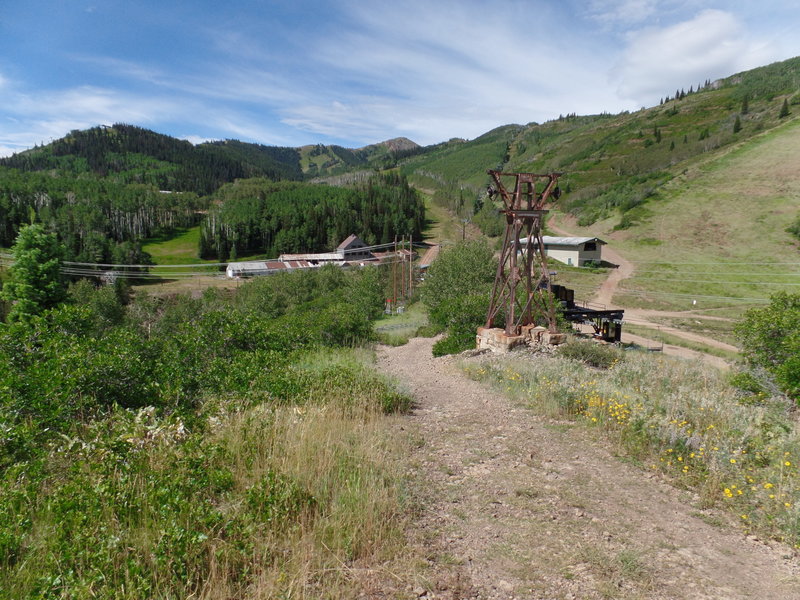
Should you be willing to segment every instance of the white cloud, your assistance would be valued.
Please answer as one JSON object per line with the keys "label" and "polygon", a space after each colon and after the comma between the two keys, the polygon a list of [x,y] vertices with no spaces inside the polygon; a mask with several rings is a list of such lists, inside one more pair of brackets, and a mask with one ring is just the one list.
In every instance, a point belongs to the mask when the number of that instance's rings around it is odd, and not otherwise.
{"label": "white cloud", "polygon": [[556,17],[546,9],[534,10],[523,4],[504,5],[504,10],[475,3],[413,3],[381,6],[381,10],[353,4],[349,15],[353,28],[330,39],[321,39],[311,51],[341,78],[341,84],[327,80],[317,88],[319,95],[282,110],[284,123],[323,135],[350,137],[358,130],[361,141],[375,141],[391,135],[405,135],[421,143],[432,143],[456,136],[473,137],[501,124],[548,119],[567,112],[592,112],[615,108],[619,102],[606,83],[604,63],[576,30],[557,26]]}
{"label": "white cloud", "polygon": [[192,103],[186,101],[149,97],[90,86],[84,86],[65,90],[54,90],[30,94],[16,92],[9,94],[3,108],[5,117],[11,125],[0,130],[0,144],[7,150],[19,151],[40,143],[48,143],[63,136],[72,129],[83,129],[103,124],[122,122],[144,125],[174,118],[192,111]]}
{"label": "white cloud", "polygon": [[642,22],[655,14],[659,4],[658,0],[591,0],[588,7],[589,15],[594,19],[604,24],[612,25],[621,24],[633,24]]}
{"label": "white cloud", "polygon": [[628,44],[619,63],[612,71],[612,80],[616,81],[620,97],[633,99],[644,104],[653,104],[660,97],[668,94],[678,88],[687,88],[708,78],[715,79],[766,63],[774,53],[769,44],[750,39],[742,23],[732,13],[710,9],[701,12],[691,19],[663,28],[648,28],[629,34]]}

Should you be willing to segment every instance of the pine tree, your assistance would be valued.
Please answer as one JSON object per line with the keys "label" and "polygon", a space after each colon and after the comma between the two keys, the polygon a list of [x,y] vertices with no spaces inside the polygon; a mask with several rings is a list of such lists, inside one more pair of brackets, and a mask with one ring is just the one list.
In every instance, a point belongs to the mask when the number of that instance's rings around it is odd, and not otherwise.
{"label": "pine tree", "polygon": [[790,114],[789,110],[788,101],[787,99],[784,99],[779,115],[779,118],[783,118],[788,116]]}
{"label": "pine tree", "polygon": [[742,105],[740,113],[743,115],[747,115],[749,112],[749,99],[747,95],[745,95],[742,102]]}
{"label": "pine tree", "polygon": [[734,134],[739,132],[740,131],[742,127],[741,122],[739,115],[737,115],[733,126],[733,132]]}
{"label": "pine tree", "polygon": [[55,234],[46,232],[41,224],[33,224],[21,228],[13,247],[14,262],[10,269],[10,276],[2,291],[2,297],[12,305],[7,317],[8,321],[26,321],[63,301],[66,295],[66,288],[60,272],[64,248],[58,241]]}

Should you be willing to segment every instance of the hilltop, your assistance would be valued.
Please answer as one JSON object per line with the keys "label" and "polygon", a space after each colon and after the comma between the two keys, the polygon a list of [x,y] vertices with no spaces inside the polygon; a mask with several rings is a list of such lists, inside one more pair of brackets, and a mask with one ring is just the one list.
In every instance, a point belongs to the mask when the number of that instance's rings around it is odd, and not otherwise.
{"label": "hilltop", "polygon": [[348,170],[393,166],[398,158],[412,154],[421,147],[406,138],[397,138],[355,149],[320,144],[296,148],[272,146],[228,140],[206,142],[198,145],[133,125],[116,124],[72,131],[62,138],[0,160],[0,167],[9,167],[25,172],[52,172],[68,177],[90,174],[99,177],[111,177],[115,182],[152,184],[162,190],[194,192],[203,195],[212,193],[225,183],[244,178],[263,177],[274,181],[287,180],[299,181],[310,177],[339,174]]}

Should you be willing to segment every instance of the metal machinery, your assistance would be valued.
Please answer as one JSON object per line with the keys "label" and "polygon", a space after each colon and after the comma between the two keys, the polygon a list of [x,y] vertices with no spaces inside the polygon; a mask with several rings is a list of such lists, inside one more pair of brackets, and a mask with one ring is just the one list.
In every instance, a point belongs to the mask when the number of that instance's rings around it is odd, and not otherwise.
{"label": "metal machinery", "polygon": [[591,325],[594,330],[594,337],[607,342],[616,343],[621,342],[622,326],[624,315],[624,309],[598,309],[576,305],[574,298],[574,290],[558,285],[552,285],[553,296],[561,303],[563,316],[567,321]]}
{"label": "metal machinery", "polygon": [[[503,244],[486,321],[486,328],[492,328],[496,319],[502,308],[505,316],[505,335],[510,336],[519,336],[524,326],[531,325],[536,311],[544,315],[550,332],[556,333],[555,306],[553,300],[545,250],[541,232],[543,216],[548,212],[542,208],[551,198],[556,200],[561,196],[557,184],[560,173],[541,174],[523,173],[505,173],[493,170],[488,170],[495,184],[487,190],[491,198],[499,194],[505,207],[500,212],[506,215],[506,224]],[[509,192],[503,181],[514,177],[513,191]],[[520,240],[525,240],[525,249]]]}

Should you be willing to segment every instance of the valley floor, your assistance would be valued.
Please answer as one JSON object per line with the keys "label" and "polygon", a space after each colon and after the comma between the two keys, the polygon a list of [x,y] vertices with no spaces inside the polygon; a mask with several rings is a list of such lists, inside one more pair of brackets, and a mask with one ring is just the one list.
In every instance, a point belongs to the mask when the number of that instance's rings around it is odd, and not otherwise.
{"label": "valley floor", "polygon": [[538,416],[459,372],[452,357],[431,358],[432,339],[416,338],[404,346],[379,348],[378,367],[404,384],[417,403],[414,411],[396,423],[414,447],[408,475],[424,507],[412,526],[410,543],[427,563],[418,580],[405,582],[403,593],[422,598],[532,599],[719,599],[783,599],[800,597],[800,561],[788,547],[749,536],[726,514],[700,508],[697,496],[669,485],[661,477],[624,462],[584,428],[569,422],[556,422]]}

